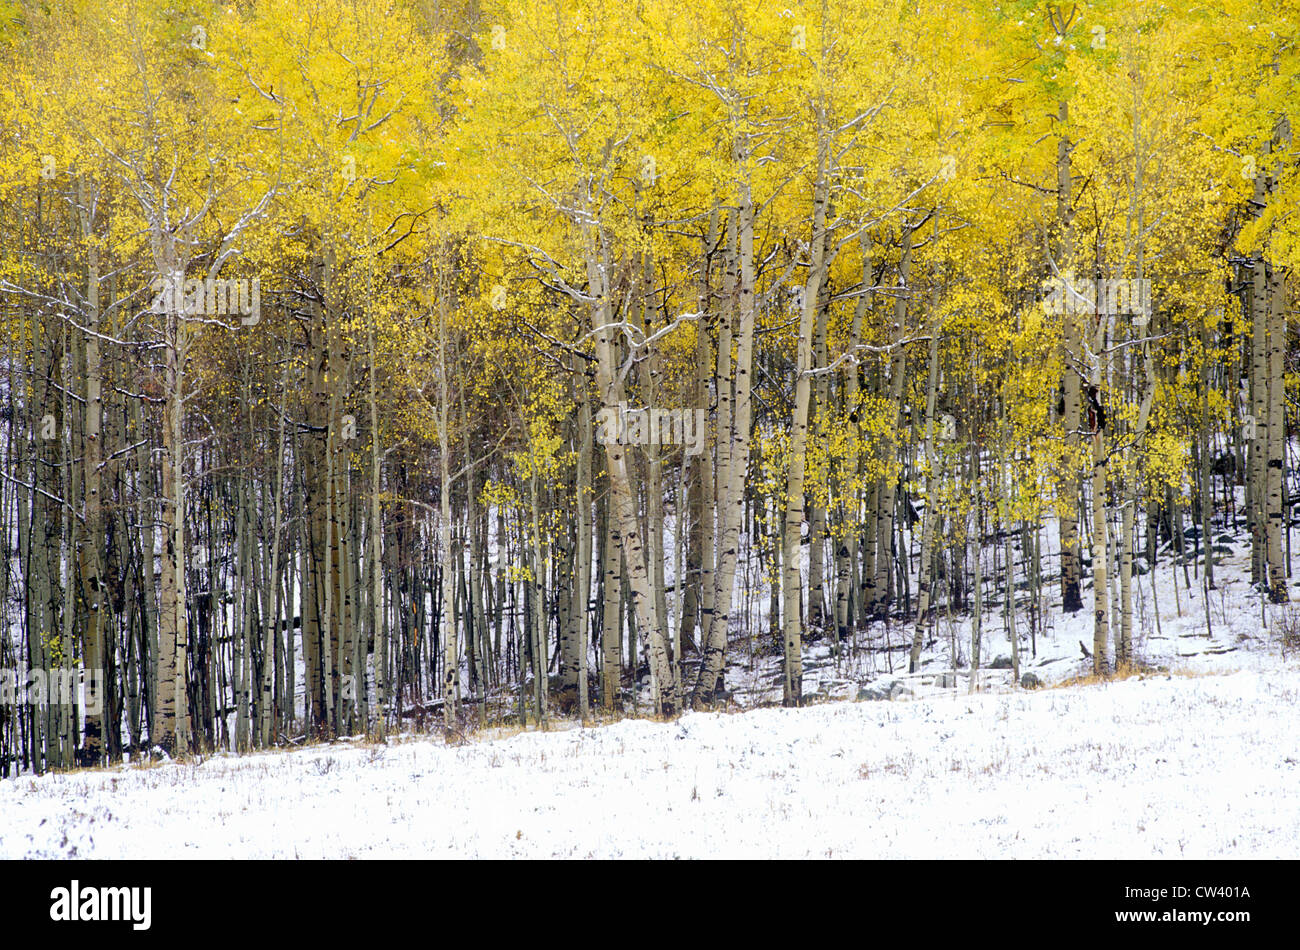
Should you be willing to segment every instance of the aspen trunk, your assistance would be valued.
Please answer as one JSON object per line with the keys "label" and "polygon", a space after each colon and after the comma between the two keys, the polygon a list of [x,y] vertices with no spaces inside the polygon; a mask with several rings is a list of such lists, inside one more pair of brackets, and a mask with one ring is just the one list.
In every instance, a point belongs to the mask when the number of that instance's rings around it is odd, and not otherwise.
{"label": "aspen trunk", "polygon": [[1269,306],[1268,311],[1268,445],[1266,491],[1266,547],[1269,599],[1275,604],[1288,602],[1286,563],[1283,556],[1282,540],[1285,512],[1283,493],[1286,432],[1284,421],[1285,402],[1284,351],[1286,342],[1285,293],[1280,273],[1275,267],[1269,276],[1268,287]]}
{"label": "aspen trunk", "polygon": [[[1253,261],[1251,299],[1251,368],[1250,377],[1251,417],[1254,423],[1254,437],[1250,441],[1249,468],[1249,516],[1252,544],[1252,583],[1267,587],[1267,534],[1266,497],[1268,476],[1267,465],[1270,444],[1269,433],[1270,418],[1268,377],[1269,363],[1268,336],[1270,310],[1268,296],[1267,264],[1262,257],[1256,256]],[[1262,202],[1265,189],[1261,174],[1256,180],[1256,192]]]}
{"label": "aspen trunk", "polygon": [[621,683],[620,650],[622,624],[621,597],[622,586],[621,555],[612,502],[612,491],[607,491],[603,514],[604,536],[602,551],[603,576],[602,631],[602,705],[608,713],[622,708],[619,692]]}
{"label": "aspen trunk", "polygon": [[[710,702],[723,674],[734,591],[740,532],[745,506],[744,489],[749,462],[752,409],[752,371],[755,322],[754,211],[749,181],[742,179],[735,221],[736,256],[729,268],[735,270],[734,291],[737,326],[737,346],[734,380],[722,380],[721,368],[729,357],[730,336],[724,345],[721,333],[718,349],[719,382],[718,465],[715,474],[719,528],[713,606],[701,664],[691,700],[698,706]],[[729,426],[724,423],[722,411],[723,390],[732,386],[732,415]]]}
{"label": "aspen trunk", "polygon": [[1106,447],[1102,407],[1104,374],[1102,366],[1106,342],[1106,318],[1099,312],[1096,316],[1098,324],[1093,350],[1097,355],[1090,374],[1090,408],[1089,415],[1092,450],[1092,481],[1091,485],[1092,543],[1094,602],[1094,641],[1093,656],[1094,672],[1102,676],[1108,672],[1107,655],[1109,636],[1109,583],[1108,546],[1109,522],[1106,501],[1109,456]]}
{"label": "aspen trunk", "polygon": [[[713,446],[721,450],[721,436],[707,441],[704,449],[690,459],[691,476],[690,483],[691,536],[687,554],[685,595],[683,602],[679,643],[679,664],[683,659],[688,642],[696,652],[701,652],[711,628],[715,599],[715,540],[717,532],[713,459]],[[708,334],[702,318],[696,325],[696,373],[692,408],[702,412],[709,404],[709,367],[715,364]],[[713,209],[701,259],[698,293],[698,310],[703,315],[711,312],[712,294],[709,271],[711,250],[716,242],[719,228],[719,212]],[[719,420],[718,436],[725,432]]]}
{"label": "aspen trunk", "polygon": [[821,287],[828,265],[827,255],[826,216],[827,210],[826,147],[823,141],[820,149],[819,174],[814,193],[814,210],[811,241],[812,259],[805,289],[797,344],[796,379],[793,415],[791,423],[783,532],[782,570],[783,638],[784,658],[783,705],[798,706],[802,704],[802,619],[800,613],[801,575],[801,536],[805,505],[805,467],[811,393],[812,348],[816,312],[821,302]]}
{"label": "aspen trunk", "polygon": [[[979,481],[977,477],[974,481],[974,498],[972,511],[974,550],[973,602],[971,636],[971,657],[969,687],[968,692],[973,693],[977,691],[981,657],[982,589],[982,501]],[[973,443],[971,450],[973,456],[979,451]]]}
{"label": "aspen trunk", "polygon": [[[1083,607],[1080,589],[1081,559],[1078,526],[1078,508],[1081,491],[1078,472],[1081,410],[1081,388],[1079,376],[1069,363],[1080,356],[1082,336],[1072,294],[1066,289],[1062,341],[1066,366],[1062,385],[1063,405],[1062,421],[1065,444],[1065,468],[1059,484],[1059,516],[1062,604],[1066,612],[1076,612]],[[1059,245],[1059,268],[1067,280],[1072,279],[1073,256],[1071,143],[1068,133],[1068,104],[1062,100],[1059,104],[1058,119],[1061,129],[1058,135],[1057,162],[1057,222],[1060,229]]]}
{"label": "aspen trunk", "polygon": [[[1272,270],[1269,286],[1269,402],[1268,507],[1268,556],[1270,600],[1277,605],[1289,601],[1287,587],[1288,559],[1283,556],[1282,537],[1289,515],[1284,493],[1286,482],[1285,464],[1288,435],[1285,419],[1285,361],[1288,329],[1285,308],[1288,297],[1282,270],[1276,267]],[[1292,139],[1290,120],[1285,113],[1278,121],[1272,148],[1289,153]],[[1270,179],[1270,192],[1276,187],[1276,179]]]}
{"label": "aspen trunk", "polygon": [[936,286],[931,303],[931,338],[929,342],[929,361],[924,443],[926,450],[925,487],[926,507],[924,512],[920,553],[917,614],[909,657],[909,672],[918,672],[925,630],[931,603],[932,572],[936,490],[938,482],[935,467],[941,464],[935,448],[935,436],[934,421],[936,405],[939,367],[939,330],[937,314],[938,291]]}
{"label": "aspen trunk", "polygon": [[[820,499],[819,492],[813,491],[809,498],[809,577],[807,618],[808,628],[820,635],[826,628],[825,601],[825,542],[827,535],[827,511]],[[813,355],[816,365],[825,366],[829,362],[827,345],[828,301],[828,276],[822,279],[815,311],[815,324],[813,334]],[[827,411],[830,374],[822,374],[816,378],[812,393],[809,415],[814,441],[819,440],[820,414]]]}
{"label": "aspen trunk", "polygon": [[578,415],[578,438],[579,448],[576,479],[577,531],[574,578],[573,611],[576,616],[577,694],[579,720],[585,723],[589,714],[588,673],[589,608],[592,566],[591,485],[591,462],[594,446],[590,405],[584,390],[581,398]]}
{"label": "aspen trunk", "polygon": [[[451,368],[447,359],[447,301],[445,291],[439,294],[438,304],[439,336],[439,404],[438,413],[440,472],[439,539],[442,560],[441,580],[442,584],[441,636],[444,653],[443,713],[444,725],[449,735],[458,728],[459,671],[458,631],[454,610],[454,579],[452,567],[450,441],[449,424],[450,420],[449,405],[450,396],[448,379]],[[439,283],[445,279],[440,266]],[[539,672],[544,682],[545,672],[544,666]]]}
{"label": "aspen trunk", "polygon": [[[656,599],[652,590],[644,545],[636,512],[626,447],[613,440],[604,446],[611,490],[611,507],[618,545],[622,551],[630,590],[631,604],[641,636],[645,638],[650,660],[651,674],[656,686],[655,705],[657,712],[669,715],[673,713],[671,693],[671,667]],[[591,309],[596,338],[598,386],[603,398],[605,412],[618,413],[616,377],[618,369],[614,361],[610,315],[604,280],[604,262],[598,262],[593,254],[589,259],[588,273],[591,286],[597,291],[598,303]]]}
{"label": "aspen trunk", "polygon": [[912,256],[912,228],[905,225],[901,237],[902,246],[899,266],[897,295],[894,304],[894,349],[891,356],[889,382],[889,403],[886,411],[887,423],[881,442],[882,461],[885,473],[878,484],[875,523],[876,544],[875,615],[887,618],[891,605],[889,593],[893,588],[892,572],[894,568],[893,531],[898,475],[897,470],[897,435],[901,421],[902,400],[906,369],[906,353],[901,341],[905,338]]}
{"label": "aspen trunk", "polygon": [[269,583],[264,590],[262,651],[263,655],[263,669],[258,728],[258,744],[264,748],[272,742],[274,721],[273,711],[274,655],[281,612],[280,583],[281,560],[279,539],[282,530],[284,477],[286,403],[288,390],[288,361],[285,357],[281,378],[281,397],[277,430],[275,478],[272,499],[273,509]]}
{"label": "aspen trunk", "polygon": [[[717,461],[714,475],[716,531],[716,565],[713,576],[712,611],[707,614],[708,628],[702,631],[702,658],[691,700],[697,707],[711,701],[724,669],[738,553],[745,473],[748,465],[749,423],[751,408],[749,391],[754,322],[753,301],[753,212],[747,181],[741,185],[739,207],[728,219],[728,246],[723,309],[719,325],[715,383],[717,390]],[[735,367],[732,373],[733,319],[737,322],[739,337]]]}
{"label": "aspen trunk", "polygon": [[[164,406],[162,430],[160,523],[162,531],[161,581],[157,686],[157,709],[150,739],[168,752],[184,752],[191,743],[187,687],[188,626],[186,596],[186,540],[183,424],[186,341],[186,327],[181,309],[184,303],[173,294],[164,294]],[[183,262],[172,252],[164,250],[158,261],[158,270],[168,281],[183,278]]]}
{"label": "aspen trunk", "polygon": [[[844,537],[839,554],[836,611],[836,628],[837,644],[852,636],[850,616],[855,622],[859,613],[870,599],[869,592],[874,582],[874,544],[860,544],[863,532],[863,511],[873,512],[870,491],[864,500],[854,491],[846,492],[843,481],[840,490],[845,493],[844,504],[845,521]],[[851,450],[847,473],[850,477],[848,483],[860,483],[864,463],[861,433],[861,392],[859,368],[855,360],[847,372],[844,387],[845,409],[850,421]],[[849,352],[856,352],[861,340],[864,318],[875,295],[872,291],[871,240],[865,230],[860,240],[862,258],[861,284],[850,329]],[[855,567],[861,571],[862,587],[854,587],[853,571]],[[862,560],[859,565],[858,551],[862,551]]]}
{"label": "aspen trunk", "polygon": [[80,547],[80,571],[83,597],[87,608],[84,630],[83,664],[86,671],[86,714],[83,763],[96,766],[104,755],[104,719],[102,713],[106,690],[110,684],[105,683],[105,616],[107,605],[101,566],[105,542],[101,492],[102,428],[102,374],[99,341],[95,334],[99,329],[99,272],[98,249],[92,246],[89,251],[87,294],[87,326],[93,332],[84,334],[85,390],[85,418],[83,438],[84,539]]}
{"label": "aspen trunk", "polygon": [[[652,589],[645,547],[640,528],[626,447],[616,439],[605,444],[606,465],[609,476],[613,521],[629,587],[630,605],[648,652],[656,713],[673,716],[671,663],[657,600]],[[606,414],[618,413],[621,389],[614,343],[615,327],[611,326],[613,309],[609,297],[608,256],[603,245],[603,235],[591,235],[587,258],[588,283],[595,301],[590,308],[596,352],[597,384]],[[631,658],[635,672],[636,658],[634,654]]]}

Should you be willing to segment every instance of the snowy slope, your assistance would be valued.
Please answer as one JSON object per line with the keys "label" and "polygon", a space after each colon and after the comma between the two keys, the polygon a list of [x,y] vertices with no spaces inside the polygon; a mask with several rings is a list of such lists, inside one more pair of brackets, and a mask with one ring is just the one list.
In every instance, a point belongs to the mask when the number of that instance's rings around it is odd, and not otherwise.
{"label": "snowy slope", "polygon": [[[1154,571],[1148,571],[1144,557],[1135,558],[1133,586],[1133,657],[1140,666],[1201,673],[1276,668],[1281,628],[1289,623],[1300,630],[1300,604],[1264,606],[1260,593],[1250,585],[1250,540],[1240,533],[1212,536],[1215,586],[1207,591],[1194,540],[1188,540],[1186,556],[1180,559],[1166,541]],[[1070,615],[1061,610],[1055,522],[1044,529],[1042,628],[1030,634],[1020,539],[1014,541],[1018,581],[1016,627],[1020,641],[1020,668],[1049,685],[1091,672],[1091,661],[1084,658],[1079,643],[1093,649],[1092,583],[1090,570],[1084,570],[1083,609]],[[896,616],[887,623],[875,620],[835,657],[828,639],[804,644],[804,695],[853,699],[863,686],[886,689],[906,667],[915,623]],[[737,705],[748,708],[780,702],[782,693],[781,661],[775,650],[754,650],[758,637],[732,641],[726,679]],[[967,669],[969,663],[973,617],[968,613],[949,615],[940,604],[927,631],[921,664],[924,670]],[[996,573],[986,564],[985,578],[992,578],[981,623],[981,665],[986,668],[1000,657],[1008,662],[1012,651]],[[1112,591],[1111,660],[1118,626],[1118,581]],[[770,625],[765,610],[747,618],[747,629],[765,631]],[[642,683],[642,703],[649,703],[649,679]],[[766,602],[766,596],[750,598],[758,609]],[[1293,601],[1300,601],[1300,584],[1297,580]]]}
{"label": "snowy slope", "polygon": [[797,710],[765,709],[739,714],[689,714],[671,725],[635,719],[600,728],[526,734],[456,747],[417,737],[376,748],[351,743],[186,764],[128,767],[0,782],[0,857],[757,857],[1292,857],[1300,851],[1300,737],[1293,725],[1300,698],[1300,665],[1273,657],[1272,670],[1208,676],[1157,676],[1102,685],[904,702],[830,703]]}

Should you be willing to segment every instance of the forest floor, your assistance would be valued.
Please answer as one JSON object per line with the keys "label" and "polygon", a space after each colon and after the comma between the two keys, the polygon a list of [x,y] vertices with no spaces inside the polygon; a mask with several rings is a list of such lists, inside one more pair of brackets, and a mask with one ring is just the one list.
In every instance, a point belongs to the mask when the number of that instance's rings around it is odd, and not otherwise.
{"label": "forest floor", "polygon": [[[1296,625],[1298,607],[1263,609],[1248,581],[1248,545],[1216,537],[1216,588],[1208,592],[1172,555],[1137,582],[1135,648],[1142,672],[1107,682],[1090,681],[1079,643],[1092,647],[1091,612],[1066,615],[1049,599],[1034,637],[1020,615],[1021,671],[1039,677],[1043,688],[1012,690],[1008,673],[999,687],[973,695],[904,677],[910,624],[876,625],[836,656],[826,639],[810,644],[805,654],[805,709],[770,708],[781,696],[780,658],[741,642],[733,644],[727,676],[730,710],[688,714],[671,723],[633,718],[586,729],[560,719],[546,733],[494,728],[459,746],[430,735],[400,734],[381,746],[356,739],[256,754],[138,764],[0,781],[0,858],[345,857],[1015,857],[1152,858],[1290,857],[1300,852],[1300,733],[1293,727],[1300,700],[1300,655],[1281,650],[1280,635]],[[968,662],[971,617],[940,618],[923,654],[923,670],[944,671]],[[983,621],[983,665],[1004,666],[1011,648],[999,606],[989,602]],[[1153,577],[1162,611],[1158,625],[1152,603]]]}
{"label": "forest floor", "polygon": [[801,708],[687,714],[674,723],[630,719],[602,727],[532,732],[456,746],[431,737],[400,737],[383,746],[349,741],[286,751],[59,774],[0,782],[0,858],[628,857],[1145,858],[1291,857],[1300,852],[1300,735],[1293,725],[1300,700],[1300,663],[1274,657],[1271,669],[1208,674],[1160,673],[1116,681],[1004,693],[948,694],[906,702],[828,702]]}
{"label": "forest floor", "polygon": [[[1151,670],[1190,670],[1198,673],[1275,669],[1284,630],[1300,653],[1300,580],[1295,581],[1290,605],[1264,607],[1259,592],[1250,585],[1250,540],[1241,524],[1234,532],[1211,535],[1214,587],[1207,589],[1193,529],[1181,558],[1167,541],[1160,550],[1155,571],[1148,571],[1143,556],[1135,557],[1133,584],[1133,653],[1136,664]],[[930,688],[905,677],[915,624],[895,618],[889,622],[877,621],[836,650],[828,637],[804,644],[804,696],[847,700],[890,692],[901,686],[920,696]],[[1070,615],[1061,608],[1055,526],[1050,524],[1044,535],[1042,605],[1034,621],[1027,614],[1028,586],[1020,579],[1016,592],[1021,676],[1030,673],[1044,685],[1056,685],[1090,675],[1093,665],[1081,648],[1093,649],[1092,580],[1086,557],[1082,593],[1085,608]],[[739,707],[753,708],[780,703],[783,679],[778,636],[762,634],[732,641],[725,684]],[[920,669],[929,673],[969,669],[973,618],[971,612],[950,615],[940,606],[925,633]],[[1012,648],[1001,591],[985,594],[981,624],[981,668],[1003,668],[1004,672],[992,682],[1009,684]],[[757,598],[746,624],[762,631],[770,627],[768,612]],[[1026,576],[1018,537],[1013,544],[1018,578]],[[643,709],[651,695],[647,675],[638,686]],[[1117,618],[1118,584],[1112,581],[1112,612]],[[688,657],[688,673],[695,667]]]}

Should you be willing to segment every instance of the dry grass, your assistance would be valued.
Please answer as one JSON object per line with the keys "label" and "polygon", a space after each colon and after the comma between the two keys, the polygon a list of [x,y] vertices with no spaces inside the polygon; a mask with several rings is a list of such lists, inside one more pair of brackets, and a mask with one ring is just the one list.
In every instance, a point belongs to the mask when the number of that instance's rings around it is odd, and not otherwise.
{"label": "dry grass", "polygon": [[1121,667],[1107,674],[1087,673],[1065,679],[1047,688],[1054,689],[1061,689],[1075,687],[1101,685],[1135,678],[1140,680],[1159,675],[1185,675],[1172,673],[1166,669],[1132,663]]}
{"label": "dry grass", "polygon": [[[373,731],[347,739],[314,735],[299,735],[265,748],[236,753],[225,750],[173,753],[170,758],[157,758],[147,753],[136,753],[133,761],[111,763],[90,767],[78,766],[66,769],[50,769],[49,773],[67,776],[125,769],[133,771],[154,770],[169,765],[180,765],[192,770],[201,766],[207,758],[228,756],[242,758],[300,750],[357,749],[366,751],[368,761],[374,762],[386,747],[425,742],[441,734],[450,745],[465,745],[499,741],[526,733],[566,731],[581,728],[597,728],[628,720],[642,720],[667,724],[676,720],[649,712],[609,712],[593,708],[584,725],[576,716],[551,716],[544,730],[534,719],[525,727],[516,722],[488,724],[480,728],[472,720],[464,724],[464,729],[448,733],[441,724],[424,731],[388,732],[382,739]],[[728,702],[725,706],[712,707],[711,711],[737,713],[745,711]]]}
{"label": "dry grass", "polygon": [[1286,605],[1274,614],[1274,628],[1277,632],[1283,656],[1300,653],[1300,605]]}

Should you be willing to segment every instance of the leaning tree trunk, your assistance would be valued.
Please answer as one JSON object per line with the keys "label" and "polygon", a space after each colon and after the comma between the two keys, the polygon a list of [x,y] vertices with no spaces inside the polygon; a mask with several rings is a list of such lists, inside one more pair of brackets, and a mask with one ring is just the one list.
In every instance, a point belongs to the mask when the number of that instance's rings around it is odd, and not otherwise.
{"label": "leaning tree trunk", "polygon": [[[626,447],[615,439],[604,446],[612,496],[611,500],[618,543],[622,550],[637,627],[647,646],[655,695],[654,700],[656,712],[665,715],[673,715],[671,664],[666,645],[664,631],[651,585],[631,481]],[[591,309],[597,356],[597,383],[606,413],[617,413],[619,409],[617,397],[619,369],[614,360],[613,334],[617,331],[611,324],[612,310],[608,296],[607,271],[608,261],[603,248],[598,249],[594,240],[587,256],[588,281],[595,301]]]}

